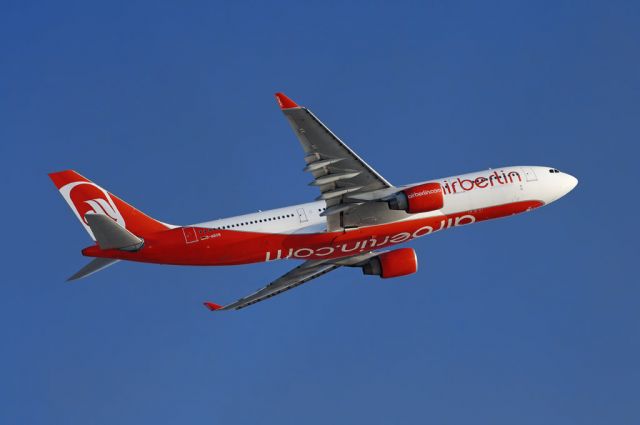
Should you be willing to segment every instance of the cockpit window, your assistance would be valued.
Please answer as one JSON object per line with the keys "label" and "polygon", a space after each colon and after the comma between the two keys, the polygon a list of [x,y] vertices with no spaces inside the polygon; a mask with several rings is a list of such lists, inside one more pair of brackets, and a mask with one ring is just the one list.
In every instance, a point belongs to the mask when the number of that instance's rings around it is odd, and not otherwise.
{"label": "cockpit window", "polygon": [[556,169],[549,169],[549,172],[552,173],[560,173],[560,171]]}

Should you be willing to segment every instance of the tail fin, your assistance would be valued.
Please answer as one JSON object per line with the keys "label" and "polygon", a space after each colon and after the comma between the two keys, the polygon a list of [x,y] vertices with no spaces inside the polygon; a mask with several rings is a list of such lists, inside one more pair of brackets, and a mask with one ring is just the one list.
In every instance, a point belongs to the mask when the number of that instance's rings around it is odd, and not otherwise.
{"label": "tail fin", "polygon": [[148,216],[84,177],[72,170],[48,174],[49,176],[93,240],[97,240],[84,216],[88,213],[101,214],[106,215],[135,235],[141,236],[169,229],[173,226],[160,222]]}

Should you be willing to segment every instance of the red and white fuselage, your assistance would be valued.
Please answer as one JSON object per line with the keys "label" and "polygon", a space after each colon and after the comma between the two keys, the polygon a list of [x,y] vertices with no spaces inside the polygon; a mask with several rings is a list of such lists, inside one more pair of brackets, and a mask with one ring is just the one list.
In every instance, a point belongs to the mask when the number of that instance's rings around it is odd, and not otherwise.
{"label": "red and white fuselage", "polygon": [[[442,230],[529,211],[557,200],[575,187],[578,181],[573,177],[550,167],[506,167],[433,180],[442,186],[445,201],[442,209],[425,213],[411,214],[399,221],[332,232],[326,232],[327,220],[321,214],[325,208],[325,201],[318,201],[174,228],[146,235],[144,248],[135,252],[115,250],[105,251],[96,246],[83,249],[83,255],[144,262],[184,265],[233,265],[287,259],[317,260],[350,256],[362,252],[391,247]],[[422,183],[417,183],[405,186],[412,187]]]}

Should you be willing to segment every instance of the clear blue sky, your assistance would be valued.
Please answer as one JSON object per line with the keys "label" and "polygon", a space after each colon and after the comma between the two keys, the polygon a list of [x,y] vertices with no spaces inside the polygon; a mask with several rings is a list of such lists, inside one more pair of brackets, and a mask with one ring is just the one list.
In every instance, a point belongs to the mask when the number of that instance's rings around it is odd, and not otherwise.
{"label": "clear blue sky", "polygon": [[[0,5],[0,164],[2,168],[3,274],[0,285],[0,423],[12,424],[324,424],[328,423],[545,424],[636,424],[640,422],[640,289],[638,285],[638,153],[640,105],[640,8],[637,2],[355,2],[351,3],[305,2],[52,2],[10,1]],[[45,174],[72,167],[162,221],[183,224],[308,201],[317,195],[304,174],[301,149],[271,95],[280,90],[311,109],[386,178],[399,184],[509,164],[552,165],[581,179],[578,188],[559,202],[530,214],[444,232],[412,243],[420,258],[418,274],[391,281],[362,276],[358,270],[340,270],[293,291],[240,312],[213,315],[200,305],[203,300],[229,302],[258,288],[295,265],[287,262],[226,268],[198,268],[121,264],[73,285],[63,281],[87,262],[79,253],[90,241]]]}

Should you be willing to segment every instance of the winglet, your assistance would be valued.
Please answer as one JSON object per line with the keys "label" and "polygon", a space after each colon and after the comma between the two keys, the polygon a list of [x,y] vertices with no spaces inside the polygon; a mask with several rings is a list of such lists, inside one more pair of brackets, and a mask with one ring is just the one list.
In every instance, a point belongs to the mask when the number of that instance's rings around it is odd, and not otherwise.
{"label": "winglet", "polygon": [[75,182],[88,182],[90,181],[73,170],[67,170],[59,172],[51,173],[47,174],[55,185],[57,189],[61,189],[64,186],[70,183]]}
{"label": "winglet", "polygon": [[209,310],[214,311],[222,309],[223,307],[217,304],[210,302],[203,302],[204,306],[208,308]]}
{"label": "winglet", "polygon": [[280,92],[279,92],[275,94],[275,96],[279,105],[282,110],[294,108],[298,108],[300,106],[284,94]]}

